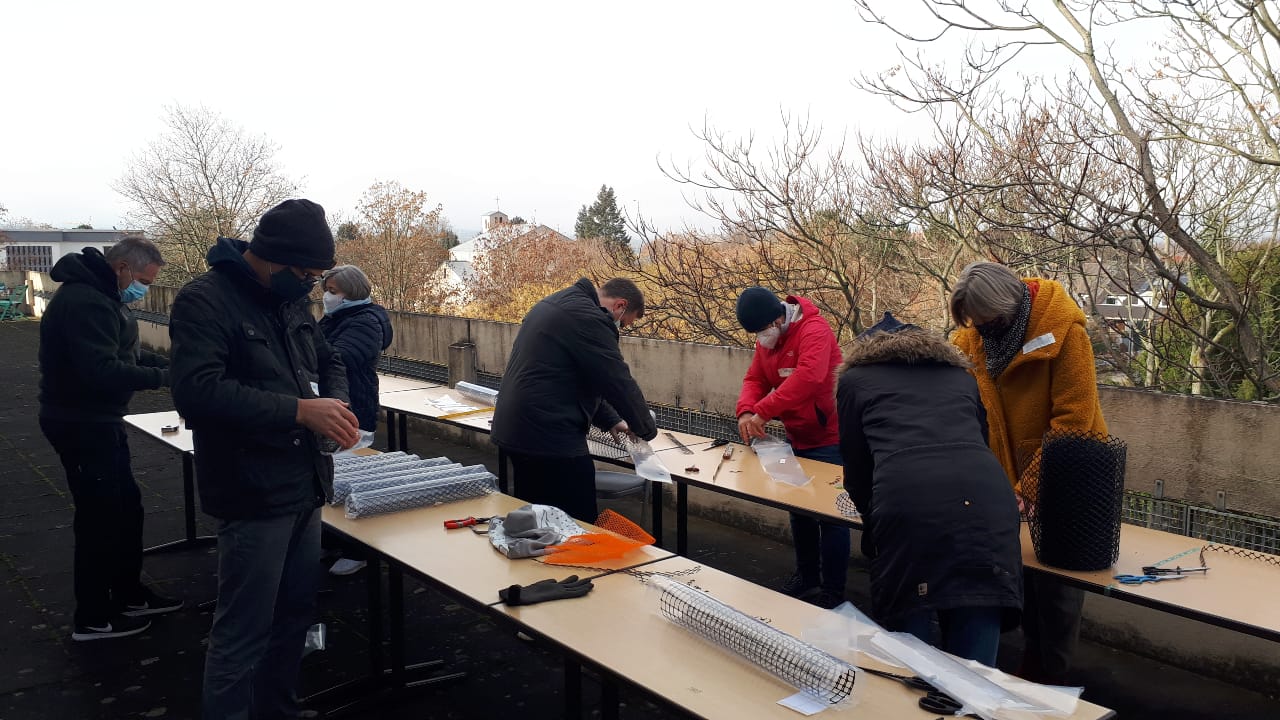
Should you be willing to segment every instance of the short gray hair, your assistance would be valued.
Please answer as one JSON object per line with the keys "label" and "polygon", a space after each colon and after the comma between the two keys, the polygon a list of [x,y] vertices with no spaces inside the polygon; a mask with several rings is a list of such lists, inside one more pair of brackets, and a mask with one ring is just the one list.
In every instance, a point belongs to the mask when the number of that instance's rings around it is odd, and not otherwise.
{"label": "short gray hair", "polygon": [[1004,265],[992,262],[977,262],[964,267],[955,285],[950,300],[950,310],[952,318],[957,325],[964,326],[975,321],[986,322],[999,318],[1011,318],[1017,312],[1022,301],[1025,285],[1017,274]]}
{"label": "short gray hair", "polygon": [[125,262],[129,269],[134,272],[140,272],[151,265],[162,266],[166,264],[160,251],[154,243],[141,236],[126,236],[107,249],[104,256],[108,263]]}
{"label": "short gray hair", "polygon": [[356,301],[367,299],[371,292],[371,284],[365,273],[355,265],[340,265],[324,272],[322,277],[324,282],[331,281],[346,299]]}

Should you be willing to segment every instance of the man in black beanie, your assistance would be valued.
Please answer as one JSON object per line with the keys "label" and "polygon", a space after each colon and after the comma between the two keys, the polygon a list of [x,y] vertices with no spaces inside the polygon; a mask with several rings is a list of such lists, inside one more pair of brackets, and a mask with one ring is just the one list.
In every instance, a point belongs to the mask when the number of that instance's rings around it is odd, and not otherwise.
{"label": "man in black beanie", "polygon": [[171,310],[172,382],[175,405],[193,432],[197,478],[203,511],[219,519],[218,599],[206,658],[203,693],[203,719],[295,717],[298,713],[295,689],[307,630],[313,621],[320,549],[320,507],[329,495],[333,477],[332,457],[320,451],[324,440],[349,448],[359,440],[358,420],[348,408],[347,375],[338,353],[327,344],[305,300],[323,272],[335,265],[335,243],[321,206],[307,200],[287,200],[263,214],[250,243],[221,237],[206,256],[211,269],[181,288]]}

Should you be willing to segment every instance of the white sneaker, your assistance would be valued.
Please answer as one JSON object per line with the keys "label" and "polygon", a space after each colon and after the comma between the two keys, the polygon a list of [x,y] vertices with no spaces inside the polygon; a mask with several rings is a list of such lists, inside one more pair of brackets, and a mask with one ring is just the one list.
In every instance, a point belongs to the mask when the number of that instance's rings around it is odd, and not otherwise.
{"label": "white sneaker", "polygon": [[335,562],[329,571],[332,575],[343,576],[354,574],[366,567],[367,563],[366,561],[341,558]]}

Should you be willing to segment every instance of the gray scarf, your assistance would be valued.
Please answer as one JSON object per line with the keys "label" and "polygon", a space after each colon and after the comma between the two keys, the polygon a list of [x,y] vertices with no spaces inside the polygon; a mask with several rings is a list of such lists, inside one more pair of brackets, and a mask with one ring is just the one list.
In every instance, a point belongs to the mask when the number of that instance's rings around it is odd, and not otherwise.
{"label": "gray scarf", "polygon": [[977,329],[982,338],[987,370],[993,381],[1000,376],[1016,356],[1023,344],[1027,330],[1032,303],[1029,290],[1024,284],[1022,300],[1012,322],[1006,328],[985,332],[982,327]]}

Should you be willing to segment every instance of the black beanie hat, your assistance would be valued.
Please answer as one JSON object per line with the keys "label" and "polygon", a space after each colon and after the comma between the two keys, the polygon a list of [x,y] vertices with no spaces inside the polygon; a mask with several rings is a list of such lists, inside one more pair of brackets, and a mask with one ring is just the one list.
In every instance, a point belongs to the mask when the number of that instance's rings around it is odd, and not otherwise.
{"label": "black beanie hat", "polygon": [[264,213],[255,229],[249,248],[256,256],[272,263],[307,269],[313,268],[330,269],[336,264],[334,238],[325,217],[322,206],[306,199],[291,199],[283,202]]}
{"label": "black beanie hat", "polygon": [[737,318],[741,326],[747,331],[753,333],[759,332],[776,319],[785,313],[785,305],[770,291],[762,287],[754,286],[743,291],[737,300],[736,311]]}

